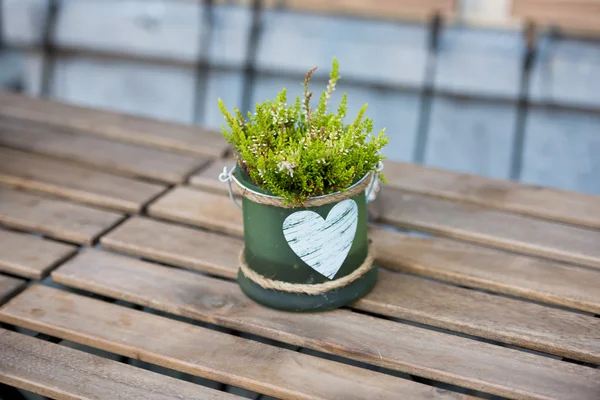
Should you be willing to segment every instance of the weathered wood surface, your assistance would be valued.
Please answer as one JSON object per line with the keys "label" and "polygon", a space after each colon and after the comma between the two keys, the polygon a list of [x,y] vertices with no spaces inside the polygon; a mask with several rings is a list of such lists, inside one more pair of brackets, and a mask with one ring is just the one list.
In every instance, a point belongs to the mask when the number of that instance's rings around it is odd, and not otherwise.
{"label": "weathered wood surface", "polygon": [[521,253],[553,258],[558,260],[582,264],[600,269],[600,230],[592,230],[555,223],[538,219],[490,209],[481,205],[460,203],[407,192],[392,188],[383,188],[378,195],[379,206],[381,211],[381,221],[404,228],[422,231],[496,247]]}
{"label": "weathered wood surface", "polygon": [[[235,207],[228,198],[220,195],[200,191],[187,187],[182,186],[173,189],[153,203],[148,208],[148,213],[152,216],[169,219],[181,222],[199,225],[233,234],[239,235],[243,234],[242,217],[240,210]],[[231,203],[231,207],[227,206]]]}
{"label": "weathered wood surface", "polygon": [[[576,359],[600,361],[600,340],[592,339],[600,330],[600,321],[594,318],[466,289],[442,284],[427,280],[381,270],[378,284],[370,294],[352,306],[358,309],[453,330]],[[243,241],[143,218],[133,218],[102,239],[103,246],[133,255],[234,279],[237,274],[238,263],[237,258]],[[131,259],[94,252],[89,252],[74,259],[54,272],[53,279],[61,283],[92,291],[101,286],[103,294],[119,296],[118,286],[125,292],[145,293],[145,289],[135,289],[140,281],[152,281],[140,278],[145,274],[140,271],[146,266],[149,271],[154,266],[141,264]],[[583,286],[582,291],[600,297],[597,290],[600,284],[600,273],[596,273],[595,279]],[[175,276],[181,272],[168,268],[168,273]],[[124,279],[129,274],[138,274],[136,279]],[[124,282],[118,285],[115,281],[119,275]],[[211,243],[219,243],[219,247],[211,250]],[[385,258],[393,251],[393,246],[389,246]],[[148,296],[155,296],[157,292],[150,290]],[[600,311],[600,298],[595,308]],[[139,272],[128,272],[130,267]],[[211,240],[202,240],[207,235]],[[560,282],[559,274],[555,279]],[[590,340],[598,343],[591,345]]]}
{"label": "weathered wood surface", "polygon": [[8,184],[23,188],[36,190],[98,206],[128,212],[138,212],[145,204],[163,191],[166,187],[162,185],[144,182],[99,171],[73,162],[60,160],[49,157],[7,148],[0,147],[0,183]]}
{"label": "weathered wood surface", "polygon": [[[342,310],[316,314],[312,313],[301,314],[282,312],[260,306],[246,297],[235,283],[206,279],[196,279],[192,273],[154,266],[132,259],[125,259],[122,263],[144,277],[138,285],[127,286],[136,292],[129,292],[122,298],[159,308],[163,307],[170,312],[219,324],[288,343],[354,359],[376,365],[500,395],[512,397],[519,392],[530,398],[540,398],[561,392],[568,393],[566,385],[584,397],[600,393],[600,383],[593,380],[600,378],[600,373],[584,367],[572,369],[571,365],[550,359],[446,334]],[[10,321],[29,322],[34,319],[46,324],[55,312],[40,304],[52,304],[50,296],[40,295],[41,290],[34,290],[9,303],[0,317]],[[93,275],[98,277],[98,269],[110,265],[103,275],[110,275],[108,284],[101,285],[116,295],[124,286],[113,281],[126,281],[117,277],[118,273],[114,266],[118,255],[113,255],[111,260],[96,260]],[[46,316],[31,318],[31,307],[41,307]],[[153,276],[141,275],[143,270],[152,268],[156,271]],[[166,282],[168,276],[181,275],[172,282]],[[82,299],[77,301],[77,308],[82,307]],[[39,304],[35,306],[27,297]],[[159,287],[172,289],[165,291]]]}
{"label": "weathered wood surface", "polygon": [[[169,319],[39,285],[34,285],[0,309],[0,319],[6,322],[129,357],[284,399],[374,398],[380,399],[398,396],[415,399],[430,396],[434,398],[457,398],[456,394],[438,390],[406,380],[260,343],[235,336]],[[561,375],[557,377],[559,383],[568,378],[574,379],[567,385],[585,398],[594,393],[596,385],[587,381],[595,376],[585,371],[579,371],[582,367],[561,364]],[[532,367],[541,372],[547,370],[556,372],[556,366],[536,366]]]}
{"label": "weathered wood surface", "polygon": [[118,213],[100,210],[62,200],[50,198],[0,185],[0,224],[13,228],[43,234],[51,237],[81,244],[91,244],[98,236],[121,220],[123,216]]}
{"label": "weathered wood surface", "polygon": [[80,132],[156,147],[217,157],[224,155],[227,149],[227,145],[218,132],[181,124],[163,122],[148,118],[97,110],[51,101],[47,101],[5,92],[0,92],[0,115],[10,117],[43,123],[54,126],[71,128]]}
{"label": "weathered wood surface", "polygon": [[531,257],[527,257],[502,251],[439,238],[432,239],[416,237],[383,229],[372,227],[369,231],[369,236],[376,245],[378,264],[392,269],[453,283],[580,310],[596,314],[600,312],[600,272],[593,270]]}
{"label": "weathered wood surface", "polygon": [[600,31],[600,1],[596,0],[512,0],[512,15],[538,23],[555,25],[562,27],[579,30],[588,29],[596,31]]}
{"label": "weathered wood surface", "polygon": [[58,399],[104,399],[108,400],[151,399],[235,399],[239,397],[172,378],[56,344],[51,343],[22,334],[0,329],[0,346],[2,350],[2,363],[0,363],[0,382],[45,396]]}
{"label": "weathered wood surface", "polygon": [[[551,220],[600,229],[600,196],[596,196],[564,191],[556,189],[522,184],[511,181],[487,178],[482,176],[458,173],[435,168],[420,166],[414,164],[391,162],[384,162],[386,177],[390,186],[412,192],[454,200],[458,200]],[[207,187],[206,179],[196,181]],[[203,171],[197,175],[204,177]]]}
{"label": "weathered wood surface", "polygon": [[2,304],[6,299],[12,295],[22,287],[23,287],[26,282],[20,279],[7,276],[0,274],[0,304]]}
{"label": "weathered wood surface", "polygon": [[[517,255],[473,245],[441,239],[417,239],[404,234],[376,228],[371,228],[369,233],[376,247],[378,263],[394,269],[398,269],[412,273],[526,298],[598,313],[600,309],[600,294],[597,289],[600,285],[600,273],[594,270],[570,266],[550,261]],[[171,192],[154,204],[150,211],[151,215],[159,215],[163,218],[210,228],[239,236],[243,234],[242,214],[230,201],[222,195],[201,192],[187,188],[181,188]],[[569,227],[556,224],[552,224],[560,229]],[[159,210],[158,214],[151,214],[153,210]]]}
{"label": "weathered wood surface", "polygon": [[[237,276],[237,269],[231,266],[237,266],[239,251],[241,244],[239,239],[215,234],[143,217],[136,216],[130,219],[114,230],[101,238],[102,246],[108,248],[196,270],[233,279]],[[173,251],[177,249],[182,251]]]}
{"label": "weathered wood surface", "polygon": [[61,243],[55,242],[31,235],[22,233],[9,231],[0,229],[0,271],[6,272],[27,278],[36,279],[42,279],[55,266],[63,260],[71,255],[76,251],[76,247]]}
{"label": "weathered wood surface", "polygon": [[55,157],[77,162],[135,177],[141,177],[171,183],[182,183],[189,174],[208,162],[209,158],[205,156],[197,156],[174,153],[170,151],[86,135],[79,135],[74,131],[68,129],[49,126],[39,123],[0,117],[0,145]]}

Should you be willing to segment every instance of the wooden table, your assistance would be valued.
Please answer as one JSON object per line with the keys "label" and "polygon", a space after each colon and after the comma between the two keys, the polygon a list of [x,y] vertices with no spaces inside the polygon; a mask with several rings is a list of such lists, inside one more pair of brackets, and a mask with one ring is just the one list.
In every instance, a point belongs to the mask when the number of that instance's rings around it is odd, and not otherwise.
{"label": "wooden table", "polygon": [[243,219],[216,178],[223,166],[232,164],[219,134],[211,131],[0,93],[0,297],[5,303],[0,309],[0,382],[52,397],[121,399],[273,397],[289,399],[468,399],[488,394],[517,399],[600,399],[600,198],[392,162],[386,163],[387,184],[370,210],[374,219],[370,232],[381,268],[379,281],[373,292],[347,309],[315,314],[292,314],[264,308],[244,297],[235,282]]}

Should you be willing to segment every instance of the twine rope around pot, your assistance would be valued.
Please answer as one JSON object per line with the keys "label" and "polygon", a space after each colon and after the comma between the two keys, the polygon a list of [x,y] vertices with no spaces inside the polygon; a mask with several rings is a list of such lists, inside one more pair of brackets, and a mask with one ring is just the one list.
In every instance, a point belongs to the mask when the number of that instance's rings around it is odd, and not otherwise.
{"label": "twine rope around pot", "polygon": [[256,272],[249,267],[246,261],[245,254],[245,248],[242,248],[239,257],[240,268],[245,277],[264,289],[272,289],[284,292],[301,294],[318,295],[332,290],[341,288],[346,286],[357,280],[367,273],[372,268],[375,257],[371,246],[370,245],[368,253],[362,264],[350,274],[338,279],[323,283],[315,284],[303,284],[293,283],[270,279]]}

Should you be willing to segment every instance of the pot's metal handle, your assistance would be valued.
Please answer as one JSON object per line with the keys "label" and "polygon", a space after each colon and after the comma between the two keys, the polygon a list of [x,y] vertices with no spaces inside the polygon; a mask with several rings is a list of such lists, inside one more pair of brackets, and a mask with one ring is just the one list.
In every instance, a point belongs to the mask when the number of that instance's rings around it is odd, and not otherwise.
{"label": "pot's metal handle", "polygon": [[382,162],[379,162],[377,168],[373,171],[373,175],[372,180],[367,190],[366,195],[367,203],[369,203],[375,200],[378,192],[380,188],[379,183],[378,176],[380,172],[384,169],[384,166]]}
{"label": "pot's metal handle", "polygon": [[239,210],[242,210],[242,208],[236,200],[234,195],[233,192],[231,182],[233,178],[233,174],[235,169],[235,165],[228,171],[226,165],[223,169],[223,172],[220,173],[218,177],[219,181],[223,183],[227,182],[228,186],[229,196],[231,200],[234,204]]}

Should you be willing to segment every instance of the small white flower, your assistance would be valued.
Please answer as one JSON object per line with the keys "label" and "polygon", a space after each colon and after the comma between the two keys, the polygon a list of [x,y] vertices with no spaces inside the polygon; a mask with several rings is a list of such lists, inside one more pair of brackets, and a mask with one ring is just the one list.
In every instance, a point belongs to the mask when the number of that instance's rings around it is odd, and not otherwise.
{"label": "small white flower", "polygon": [[294,163],[284,160],[280,162],[278,162],[278,167],[280,172],[284,171],[291,177],[293,177],[295,167],[297,166]]}

